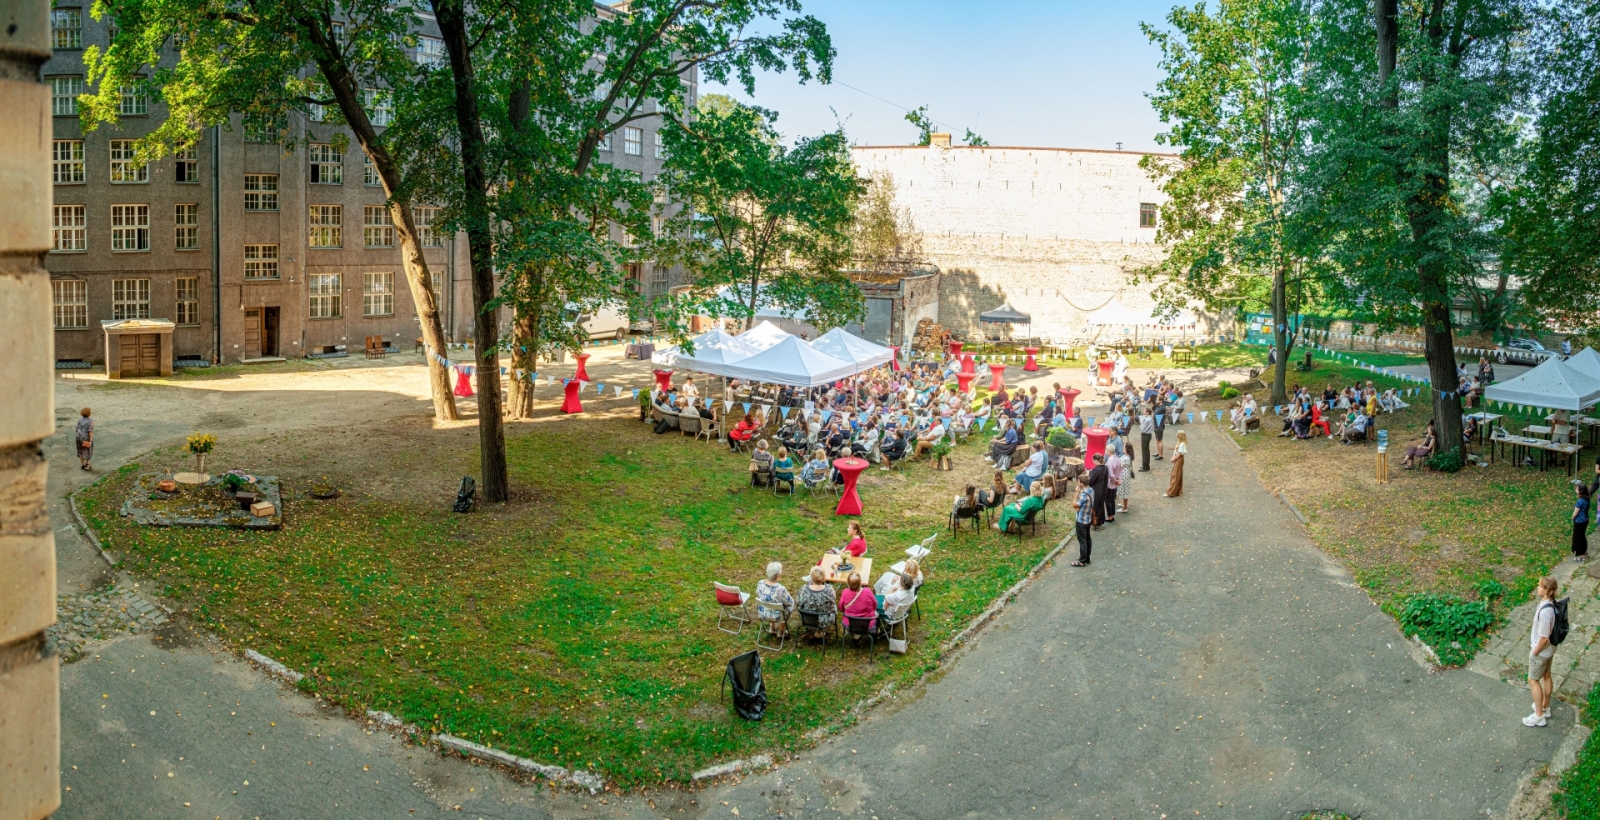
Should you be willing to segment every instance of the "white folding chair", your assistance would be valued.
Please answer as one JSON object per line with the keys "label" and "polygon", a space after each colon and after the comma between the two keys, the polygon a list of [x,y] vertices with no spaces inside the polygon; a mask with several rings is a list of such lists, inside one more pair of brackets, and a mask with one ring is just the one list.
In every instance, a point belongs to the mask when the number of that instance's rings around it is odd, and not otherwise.
{"label": "white folding chair", "polygon": [[[737,635],[741,633],[744,626],[753,619],[748,607],[750,595],[742,591],[737,587],[714,582],[714,586],[719,607],[717,628],[725,633]],[[723,626],[724,619],[738,624],[738,629],[730,629]]]}

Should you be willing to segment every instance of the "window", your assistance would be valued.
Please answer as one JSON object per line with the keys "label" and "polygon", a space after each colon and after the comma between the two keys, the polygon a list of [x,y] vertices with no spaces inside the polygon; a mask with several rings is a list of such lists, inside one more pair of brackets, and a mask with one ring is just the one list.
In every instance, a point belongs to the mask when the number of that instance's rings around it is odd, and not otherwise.
{"label": "window", "polygon": [[394,275],[391,271],[381,273],[365,273],[363,279],[363,315],[369,317],[394,315]]}
{"label": "window", "polygon": [[1140,203],[1139,210],[1139,226],[1142,228],[1152,228],[1156,226],[1157,210],[1156,204],[1152,203]]}
{"label": "window", "polygon": [[84,142],[80,140],[54,140],[52,144],[52,175],[54,184],[80,184],[85,182]]}
{"label": "window", "polygon": [[199,250],[198,234],[199,230],[199,219],[198,204],[180,204],[175,204],[175,249],[180,251],[193,250]]}
{"label": "window", "polygon": [[245,142],[266,143],[279,143],[284,128],[283,124],[276,119],[258,116],[246,115],[243,121],[244,136]]}
{"label": "window", "polygon": [[336,318],[342,315],[342,297],[340,287],[341,274],[310,274],[309,279],[309,317],[315,319]]}
{"label": "window", "polygon": [[437,207],[419,206],[413,209],[414,222],[417,229],[419,244],[424,247],[443,247],[442,237],[433,227],[441,210]]}
{"label": "window", "polygon": [[150,250],[149,206],[144,204],[111,205],[112,238],[112,252],[137,252]]}
{"label": "window", "polygon": [[134,319],[150,319],[150,279],[115,279],[113,283],[113,320]]}
{"label": "window", "polygon": [[51,10],[52,49],[82,49],[82,10],[74,8]]}
{"label": "window", "polygon": [[244,248],[244,278],[248,280],[263,279],[279,279],[278,256],[278,244],[246,244]]}
{"label": "window", "polygon": [[379,127],[387,126],[391,124],[393,116],[392,105],[388,91],[372,89],[364,89],[363,94],[363,102],[372,125]]}
{"label": "window", "polygon": [[310,205],[310,248],[342,248],[342,205]]}
{"label": "window", "polygon": [[83,280],[63,279],[65,280],[51,280],[53,313],[53,325],[56,330],[83,329],[88,328],[87,303],[87,282]]}
{"label": "window", "polygon": [[653,156],[657,159],[665,159],[665,154],[664,142],[662,133],[658,131],[653,134]]}
{"label": "window", "polygon": [[118,112],[120,116],[144,116],[148,114],[148,98],[144,94],[141,88],[137,86],[122,86],[119,90],[120,97]]}
{"label": "window", "polygon": [[110,150],[110,182],[124,184],[149,183],[148,165],[140,164],[135,166],[135,140],[109,140]]}
{"label": "window", "polygon": [[244,180],[244,210],[249,211],[278,211],[278,174],[246,174]]}
{"label": "window", "polygon": [[664,293],[667,290],[669,269],[665,266],[657,264],[653,264],[651,268],[651,284],[652,292],[656,294]]}
{"label": "window", "polygon": [[52,115],[57,116],[78,116],[78,97],[85,93],[85,82],[81,76],[58,76],[49,78],[52,96]]}
{"label": "window", "polygon": [[345,43],[345,24],[340,21],[331,21],[331,31],[333,39],[337,42],[341,43]]}
{"label": "window", "polygon": [[642,141],[643,133],[642,129],[634,127],[624,127],[623,131],[624,141],[624,153],[628,155],[642,156]]}
{"label": "window", "polygon": [[395,229],[389,212],[386,206],[370,206],[364,206],[363,242],[365,247],[371,248],[378,247],[393,247],[395,243]]}
{"label": "window", "polygon": [[430,279],[430,288],[432,293],[435,298],[436,308],[442,308],[444,299],[442,290],[444,285],[442,272],[434,268],[430,267],[429,275]]}
{"label": "window", "polygon": [[442,39],[425,35],[419,37],[416,55],[416,62],[425,66],[433,66],[443,64],[446,59],[445,45]]}
{"label": "window", "polygon": [[175,323],[179,325],[199,325],[198,303],[198,279],[194,277],[176,277],[175,282],[176,302]]}
{"label": "window", "polygon": [[598,141],[598,150],[610,152],[612,149],[612,133],[607,133]]}
{"label": "window", "polygon": [[310,184],[342,185],[343,155],[331,144],[310,144],[308,150],[310,165]]}
{"label": "window", "polygon": [[57,205],[52,208],[53,252],[81,252],[87,250],[86,237],[85,205]]}
{"label": "window", "polygon": [[199,183],[198,162],[198,146],[192,145],[186,148],[178,150],[174,155],[175,165],[175,183],[195,184]]}

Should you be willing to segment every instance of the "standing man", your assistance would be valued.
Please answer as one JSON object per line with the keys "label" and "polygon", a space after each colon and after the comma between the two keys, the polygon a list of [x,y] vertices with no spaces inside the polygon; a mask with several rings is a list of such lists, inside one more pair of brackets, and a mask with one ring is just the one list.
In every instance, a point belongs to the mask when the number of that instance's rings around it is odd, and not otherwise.
{"label": "standing man", "polygon": [[1092,490],[1093,529],[1099,530],[1103,525],[1106,516],[1104,515],[1107,504],[1111,503],[1108,488],[1108,478],[1109,472],[1105,464],[1105,457],[1103,453],[1093,456],[1094,467],[1087,473],[1088,482]]}
{"label": "standing man", "polygon": [[1558,588],[1556,581],[1550,577],[1543,577],[1537,587],[1538,601],[1531,634],[1531,648],[1528,667],[1528,678],[1533,700],[1533,712],[1521,721],[1527,727],[1545,727],[1550,713],[1549,706],[1552,693],[1552,676],[1551,671],[1555,645],[1550,641],[1555,623],[1555,600]]}
{"label": "standing man", "polygon": [[1080,550],[1078,560],[1072,562],[1070,566],[1081,567],[1089,565],[1092,546],[1092,525],[1094,517],[1094,492],[1090,485],[1089,473],[1080,473],[1077,479],[1078,491],[1074,504],[1075,514],[1075,532]]}
{"label": "standing man", "polygon": [[1148,404],[1142,404],[1140,410],[1139,423],[1141,458],[1140,472],[1150,472],[1151,443],[1155,428],[1155,424],[1151,409]]}

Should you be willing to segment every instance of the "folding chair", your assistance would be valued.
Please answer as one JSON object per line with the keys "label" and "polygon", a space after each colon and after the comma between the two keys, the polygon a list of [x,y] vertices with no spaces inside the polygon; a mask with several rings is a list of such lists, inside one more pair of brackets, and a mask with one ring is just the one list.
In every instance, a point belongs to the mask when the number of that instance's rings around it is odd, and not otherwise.
{"label": "folding chair", "polygon": [[860,619],[841,614],[844,621],[844,632],[857,638],[866,637],[869,642],[869,662],[873,662],[875,658],[875,642],[881,633],[872,628],[872,618]]}
{"label": "folding chair", "polygon": [[920,562],[931,552],[931,548],[938,536],[937,532],[918,544],[908,547],[905,551],[909,558],[916,560]]}
{"label": "folding chair", "polygon": [[796,493],[796,484],[797,480],[793,471],[789,472],[786,477],[781,477],[776,471],[772,472],[769,480],[774,496],[778,494],[778,486],[786,484],[788,488],[788,494],[792,496]]}
{"label": "folding chair", "polygon": [[911,601],[891,609],[886,607],[884,615],[880,620],[880,629],[887,640],[895,640],[894,629],[900,627],[902,634],[900,640],[909,642],[909,631],[908,620],[916,604],[916,598],[914,594]]}
{"label": "folding chair", "polygon": [[840,643],[842,652],[842,640],[839,629],[839,621],[837,615],[831,624],[823,626],[819,615],[802,611],[800,615],[801,624],[800,628],[803,635],[808,634],[818,634],[822,637],[820,647],[823,657],[826,657],[827,641],[830,634]]}
{"label": "folding chair", "polygon": [[[781,652],[788,637],[788,625],[792,612],[780,606],[774,606],[766,604],[758,599],[756,605],[759,627],[756,644],[759,649],[765,649],[770,651]],[[777,646],[770,646],[762,642],[768,635],[767,629],[773,626],[782,626]]]}
{"label": "folding chair", "polygon": [[[748,607],[750,594],[743,592],[737,587],[714,582],[715,595],[719,608],[717,628],[728,634],[738,635],[742,632],[743,626],[753,619]],[[723,626],[724,619],[738,623],[738,629],[729,629]]]}

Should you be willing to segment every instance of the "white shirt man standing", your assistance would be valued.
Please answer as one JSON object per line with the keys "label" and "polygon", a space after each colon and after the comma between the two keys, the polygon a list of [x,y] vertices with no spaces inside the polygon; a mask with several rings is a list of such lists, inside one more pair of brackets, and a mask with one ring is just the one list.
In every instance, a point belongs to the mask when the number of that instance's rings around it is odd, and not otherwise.
{"label": "white shirt man standing", "polygon": [[1558,590],[1557,582],[1552,578],[1546,577],[1541,579],[1537,588],[1538,599],[1531,633],[1528,678],[1533,700],[1533,712],[1522,721],[1526,727],[1546,727],[1552,693],[1552,664],[1555,646],[1550,640],[1555,624],[1555,601]]}

